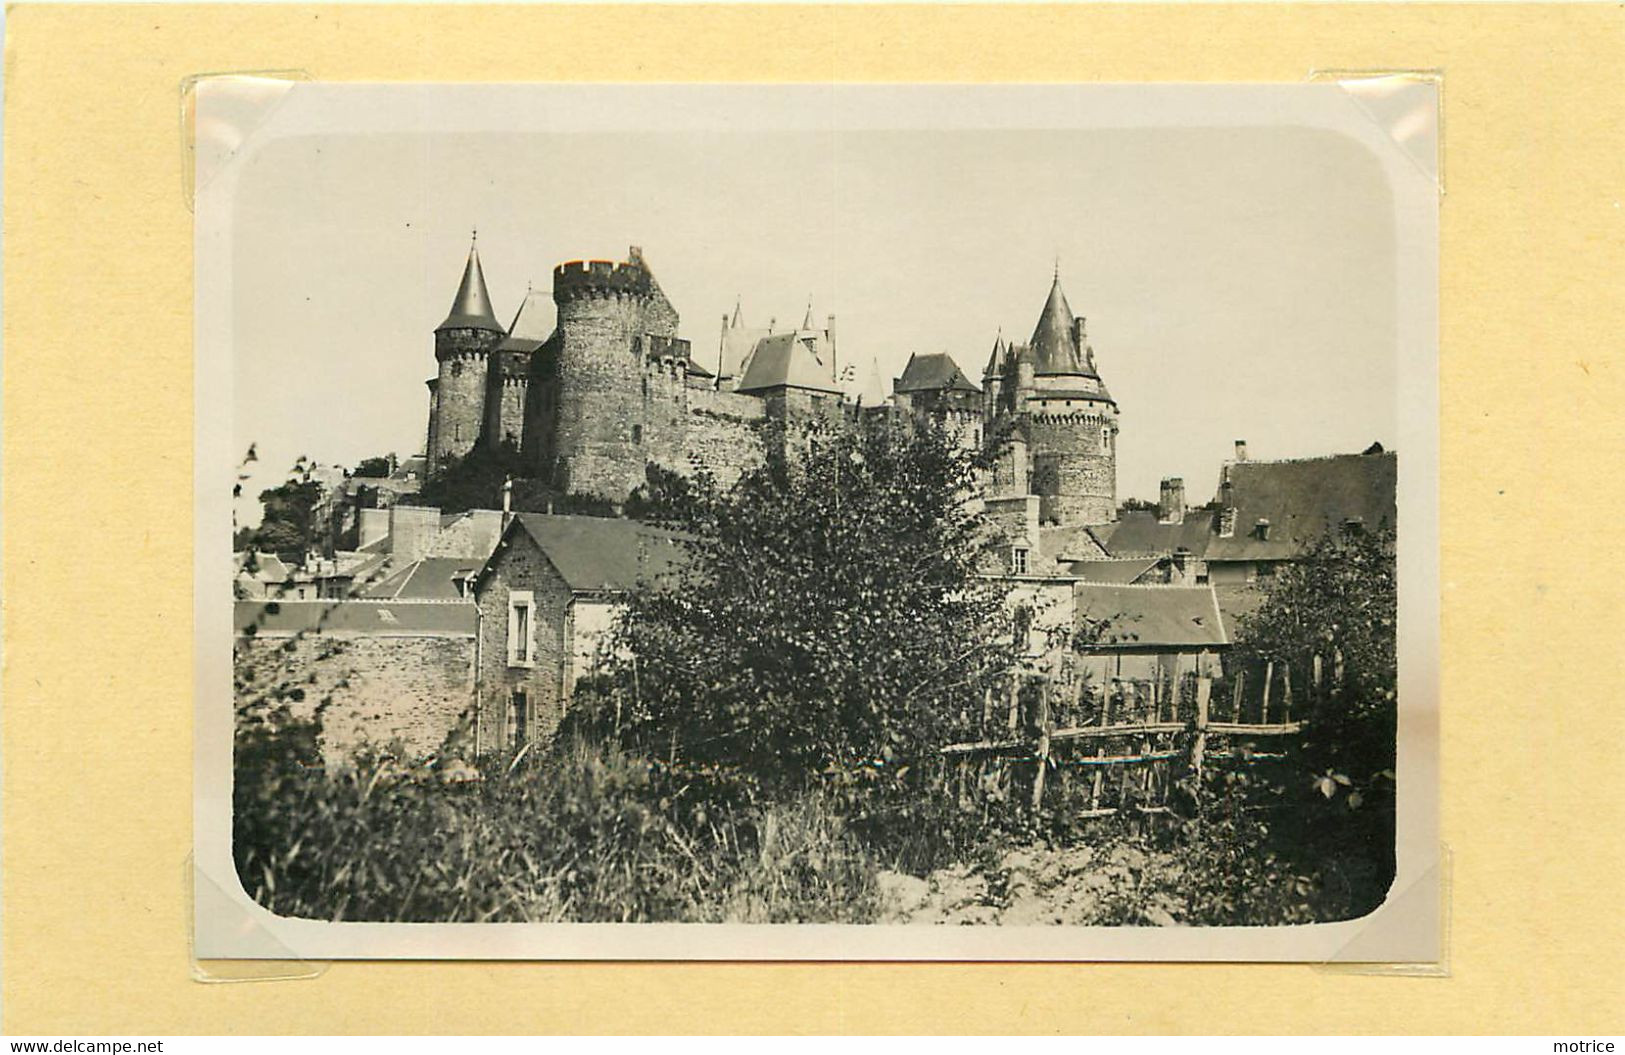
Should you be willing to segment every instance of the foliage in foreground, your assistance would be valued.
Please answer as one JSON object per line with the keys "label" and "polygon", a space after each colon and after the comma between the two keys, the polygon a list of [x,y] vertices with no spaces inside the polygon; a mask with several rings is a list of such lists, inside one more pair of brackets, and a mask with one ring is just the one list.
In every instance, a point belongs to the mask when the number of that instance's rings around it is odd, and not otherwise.
{"label": "foliage in foreground", "polygon": [[939,768],[937,749],[966,729],[966,715],[980,712],[983,689],[1011,663],[1002,589],[979,576],[990,539],[985,523],[964,501],[987,455],[962,449],[936,424],[881,429],[819,431],[789,440],[798,453],[744,476],[735,488],[720,494],[703,478],[678,494],[651,477],[651,506],[673,514],[688,535],[687,558],[668,580],[649,584],[632,597],[609,651],[609,670],[598,686],[599,709],[582,708],[588,721],[635,752],[692,765],[725,767],[757,796],[795,796],[818,784],[903,809],[899,796],[918,798]]}
{"label": "foliage in foreground", "polygon": [[864,922],[873,916],[875,866],[827,800],[815,794],[762,811],[738,807],[696,793],[696,776],[579,740],[527,758],[510,770],[498,764],[450,781],[455,769],[405,768],[381,758],[335,773],[324,772],[310,749],[303,764],[290,764],[295,744],[314,740],[287,726],[241,736],[234,796],[234,852],[239,877],[254,900],[280,915],[333,920],[407,921],[758,922]]}

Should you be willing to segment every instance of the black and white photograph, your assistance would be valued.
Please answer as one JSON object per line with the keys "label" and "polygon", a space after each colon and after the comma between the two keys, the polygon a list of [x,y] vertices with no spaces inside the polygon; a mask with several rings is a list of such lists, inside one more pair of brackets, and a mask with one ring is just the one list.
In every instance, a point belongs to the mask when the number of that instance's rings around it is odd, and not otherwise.
{"label": "black and white photograph", "polygon": [[1427,960],[1437,956],[1437,179],[1432,85],[925,87],[236,85],[199,93],[196,869],[198,954],[226,958],[1058,959]]}

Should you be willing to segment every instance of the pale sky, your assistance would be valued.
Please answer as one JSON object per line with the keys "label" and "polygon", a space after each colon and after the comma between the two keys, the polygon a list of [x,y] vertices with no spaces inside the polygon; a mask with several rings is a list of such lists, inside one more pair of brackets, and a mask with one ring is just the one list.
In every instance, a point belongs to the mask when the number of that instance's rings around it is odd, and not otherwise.
{"label": "pale sky", "polygon": [[1359,451],[1376,439],[1392,447],[1397,424],[1394,204],[1380,163],[1352,138],[1293,126],[1226,129],[650,133],[511,135],[336,135],[276,140],[244,162],[233,228],[234,433],[239,451],[256,442],[261,460],[238,511],[246,524],[258,521],[256,495],[300,455],[346,465],[392,450],[404,456],[423,449],[435,327],[448,311],[475,226],[486,278],[501,321],[509,323],[530,282],[547,289],[554,264],[580,258],[621,259],[638,244],[675,307],[700,362],[714,369],[720,319],[739,299],[749,325],[799,323],[810,297],[816,319],[835,313],[842,361],[864,364],[877,355],[885,378],[896,377],[911,352],[947,352],[978,382],[996,334],[1028,340],[1057,265],[1073,311],[1086,316],[1099,370],[1120,406],[1118,497],[1156,498],[1161,476],[1183,475],[1190,501],[1211,499],[1221,463],[1243,437],[1256,459]]}

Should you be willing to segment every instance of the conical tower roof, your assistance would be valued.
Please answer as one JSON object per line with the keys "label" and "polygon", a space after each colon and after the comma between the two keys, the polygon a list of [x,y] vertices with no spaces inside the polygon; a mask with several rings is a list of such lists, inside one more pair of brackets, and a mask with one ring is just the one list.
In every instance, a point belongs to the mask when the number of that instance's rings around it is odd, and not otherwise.
{"label": "conical tower roof", "polygon": [[483,275],[476,247],[472,245],[463,276],[448,317],[435,329],[481,329],[504,334],[504,328],[497,322]]}
{"label": "conical tower roof", "polygon": [[1073,334],[1074,317],[1061,286],[1057,273],[1031,340],[1036,374],[1087,374],[1086,370]]}
{"label": "conical tower roof", "polygon": [[1002,372],[1006,349],[1001,333],[997,336],[983,375],[984,380],[998,375]]}

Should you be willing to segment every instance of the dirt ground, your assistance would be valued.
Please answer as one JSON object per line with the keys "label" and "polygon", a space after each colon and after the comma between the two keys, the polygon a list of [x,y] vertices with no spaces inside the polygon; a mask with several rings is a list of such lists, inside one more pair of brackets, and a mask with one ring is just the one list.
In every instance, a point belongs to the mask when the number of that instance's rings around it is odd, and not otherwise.
{"label": "dirt ground", "polygon": [[[924,879],[895,872],[882,872],[879,878],[883,904],[880,922],[897,924],[1110,925],[1115,924],[1176,925],[1177,906],[1154,897],[1143,901],[1135,888],[1149,861],[1144,851],[1119,844],[1102,850],[1082,846],[1057,851],[1038,847],[1019,848],[1005,853],[993,869],[963,864],[936,871]],[[1135,906],[1126,919],[1124,905]]]}

